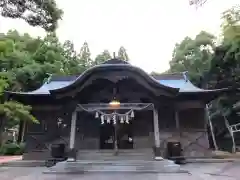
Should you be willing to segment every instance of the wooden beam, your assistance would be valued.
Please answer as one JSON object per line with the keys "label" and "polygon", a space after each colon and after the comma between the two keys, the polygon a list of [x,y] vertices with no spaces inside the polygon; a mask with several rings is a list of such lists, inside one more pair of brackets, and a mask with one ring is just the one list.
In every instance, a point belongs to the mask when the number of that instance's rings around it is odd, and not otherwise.
{"label": "wooden beam", "polygon": [[88,111],[105,110],[130,110],[128,109],[137,110],[153,110],[153,104],[151,103],[121,103],[119,107],[109,107],[111,106],[107,103],[92,103],[88,104],[78,104],[77,111],[82,111],[86,110]]}
{"label": "wooden beam", "polygon": [[175,102],[175,103],[174,105],[176,110],[192,109],[193,108],[205,108],[206,105],[202,102],[200,101],[184,101],[182,102]]}

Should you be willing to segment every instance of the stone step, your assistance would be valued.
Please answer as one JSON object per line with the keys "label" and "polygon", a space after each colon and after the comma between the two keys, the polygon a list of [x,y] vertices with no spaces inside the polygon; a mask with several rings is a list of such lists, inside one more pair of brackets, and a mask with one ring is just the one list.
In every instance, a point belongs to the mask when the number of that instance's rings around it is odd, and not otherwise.
{"label": "stone step", "polygon": [[117,160],[117,159],[121,160],[138,160],[136,159],[145,160],[150,160],[154,158],[153,153],[149,152],[127,151],[121,151],[116,154],[112,151],[91,151],[87,152],[83,151],[79,151],[77,157],[77,159],[82,160]]}
{"label": "stone step", "polygon": [[120,160],[118,161],[80,161],[70,162],[66,161],[57,163],[56,165],[48,169],[45,173],[51,173],[55,174],[62,173],[74,173],[93,172],[149,172],[164,173],[171,172],[173,173],[180,172],[180,166],[168,160],[156,161],[150,161],[138,160],[134,161],[128,160]]}
{"label": "stone step", "polygon": [[19,160],[17,161],[8,162],[2,163],[0,165],[2,167],[45,167],[46,163],[45,161],[39,160]]}
{"label": "stone step", "polygon": [[[141,154],[145,153],[143,154],[149,153],[153,153],[153,151],[148,149],[149,150],[118,150],[118,153],[121,154]],[[77,151],[85,154],[86,152],[86,154],[93,153],[101,153],[103,154],[108,153],[106,154],[110,153],[114,153],[116,151],[112,150],[79,150]]]}
{"label": "stone step", "polygon": [[129,158],[125,157],[90,157],[92,158],[88,157],[78,157],[77,160],[106,160],[104,161],[111,160],[135,160],[139,159],[144,160],[152,160],[155,158],[151,157],[142,157],[138,158],[134,157]]}
{"label": "stone step", "polygon": [[[116,154],[113,152],[107,153],[86,153],[78,152],[78,155],[82,155],[86,156],[90,155],[91,157],[91,155],[96,156],[100,156],[98,155],[103,156],[112,156]],[[153,153],[119,153],[121,152],[117,153],[118,156],[140,156],[144,155],[146,156],[153,155]]]}
{"label": "stone step", "polygon": [[44,160],[46,160],[52,157],[51,156],[51,155],[49,150],[47,150],[43,151],[29,152],[23,154],[23,160],[36,160],[34,161],[39,160],[37,161],[41,160],[39,161]]}

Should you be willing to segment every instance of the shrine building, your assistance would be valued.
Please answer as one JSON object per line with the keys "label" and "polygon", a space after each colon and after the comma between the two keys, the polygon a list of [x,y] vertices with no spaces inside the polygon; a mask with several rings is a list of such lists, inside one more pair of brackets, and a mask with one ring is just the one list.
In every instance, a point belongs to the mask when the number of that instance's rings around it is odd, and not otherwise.
{"label": "shrine building", "polygon": [[15,100],[27,105],[32,105],[32,114],[39,120],[39,124],[27,123],[21,123],[21,129],[24,134],[24,140],[26,143],[26,148],[23,159],[46,159],[49,155],[50,145],[56,143],[64,143],[68,149],[69,153],[69,158],[73,158],[78,160],[85,159],[96,159],[99,153],[102,158],[117,156],[124,158],[164,158],[167,144],[169,142],[176,141],[181,143],[183,153],[185,157],[205,157],[209,155],[210,150],[207,129],[208,122],[206,105],[223,93],[228,91],[228,89],[205,90],[197,87],[190,82],[187,73],[153,75],[149,75],[141,69],[121,60],[116,59],[112,59],[100,65],[95,66],[78,75],[72,76],[53,76],[38,89],[30,92],[4,92],[9,100]]}

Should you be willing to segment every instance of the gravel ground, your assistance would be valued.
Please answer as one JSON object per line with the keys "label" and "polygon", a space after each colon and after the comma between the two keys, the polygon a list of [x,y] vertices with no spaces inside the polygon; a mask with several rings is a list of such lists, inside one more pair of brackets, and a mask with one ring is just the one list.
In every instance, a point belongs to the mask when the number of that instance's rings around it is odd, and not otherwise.
{"label": "gravel ground", "polygon": [[182,166],[182,169],[186,170],[190,173],[168,174],[157,174],[153,173],[153,174],[147,173],[149,174],[137,173],[87,173],[78,175],[74,174],[61,175],[45,174],[41,173],[46,169],[42,167],[35,168],[13,167],[0,167],[0,180],[78,180],[76,179],[86,180],[119,180],[165,180],[163,179],[170,180],[240,180],[240,163],[234,163],[204,163],[200,164],[195,163]]}

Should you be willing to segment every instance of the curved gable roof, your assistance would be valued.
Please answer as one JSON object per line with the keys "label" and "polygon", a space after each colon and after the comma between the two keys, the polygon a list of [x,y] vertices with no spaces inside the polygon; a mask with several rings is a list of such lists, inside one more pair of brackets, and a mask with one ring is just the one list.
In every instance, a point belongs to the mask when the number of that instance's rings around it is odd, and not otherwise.
{"label": "curved gable roof", "polygon": [[224,91],[228,89],[207,90],[201,89],[192,84],[188,78],[186,72],[180,73],[170,74],[150,75],[145,72],[141,69],[137,67],[131,65],[127,62],[120,60],[116,59],[112,59],[100,65],[90,68],[80,75],[70,76],[52,76],[49,81],[43,84],[39,89],[29,92],[5,92],[10,94],[33,95],[50,95],[56,93],[60,93],[69,90],[69,89],[78,87],[80,85],[86,80],[95,72],[113,70],[111,71],[117,70],[121,70],[133,72],[140,76],[150,84],[156,88],[160,88],[169,91],[169,92],[182,94],[189,93],[196,93],[209,92]]}
{"label": "curved gable roof", "polygon": [[71,89],[73,88],[74,89],[81,86],[84,82],[88,80],[90,76],[96,72],[116,71],[120,71],[129,72],[133,73],[137,75],[146,81],[153,87],[157,89],[158,88],[165,90],[171,93],[175,93],[179,92],[179,89],[177,88],[166,86],[158,82],[156,79],[149,75],[141,69],[137,67],[133,66],[129,64],[117,63],[116,64],[112,63],[106,63],[104,64],[98,65],[91,68],[87,70],[77,77],[76,80],[67,86],[61,88],[50,90],[51,95],[52,94],[56,94],[66,92]]}

